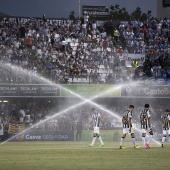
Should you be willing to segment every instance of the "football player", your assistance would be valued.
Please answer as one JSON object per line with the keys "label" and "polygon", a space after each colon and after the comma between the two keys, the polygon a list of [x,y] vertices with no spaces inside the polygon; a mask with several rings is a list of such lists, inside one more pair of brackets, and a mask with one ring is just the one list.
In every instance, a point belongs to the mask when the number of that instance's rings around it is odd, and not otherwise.
{"label": "football player", "polygon": [[130,105],[128,109],[126,110],[128,111],[125,111],[123,116],[122,118],[123,130],[123,134],[121,138],[120,145],[120,149],[125,149],[125,147],[123,145],[124,140],[126,136],[126,134],[130,134],[131,136],[134,147],[135,148],[137,149],[141,147],[137,145],[136,146],[135,136],[132,125],[132,117],[134,109],[134,106],[132,105]]}
{"label": "football player", "polygon": [[[150,148],[150,142],[152,139],[153,135],[153,131],[151,125],[151,117],[149,107],[150,107],[149,104],[145,104],[144,108],[140,113],[141,130],[142,135],[142,139],[144,146],[145,150],[146,149]],[[146,143],[146,134],[148,130],[149,134],[149,139]]]}
{"label": "football player", "polygon": [[91,147],[94,145],[96,138],[98,138],[101,144],[100,143],[100,147],[103,147],[104,145],[104,144],[100,135],[99,134],[99,129],[101,121],[101,117],[100,112],[99,114],[95,108],[92,108],[91,110],[93,114],[92,114],[93,128],[94,126],[93,136],[92,143],[88,146]]}
{"label": "football player", "polygon": [[163,125],[163,132],[162,143],[162,147],[164,147],[164,143],[167,135],[168,133],[169,137],[170,139],[170,128],[169,130],[170,125],[169,120],[170,122],[170,114],[169,116],[170,112],[168,109],[167,109],[161,117]]}

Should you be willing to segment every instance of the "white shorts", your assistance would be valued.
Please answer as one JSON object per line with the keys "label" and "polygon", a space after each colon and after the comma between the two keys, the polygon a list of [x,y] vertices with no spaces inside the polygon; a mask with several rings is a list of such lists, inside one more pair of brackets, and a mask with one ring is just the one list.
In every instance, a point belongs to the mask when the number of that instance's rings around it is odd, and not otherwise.
{"label": "white shorts", "polygon": [[93,133],[95,133],[99,134],[99,127],[94,127],[94,129]]}
{"label": "white shorts", "polygon": [[145,129],[141,129],[141,133],[147,133],[147,130]]}
{"label": "white shorts", "polygon": [[169,134],[170,136],[170,130],[163,130],[163,135]]}
{"label": "white shorts", "polygon": [[123,128],[123,134],[130,134],[134,133],[134,131],[132,127],[131,129],[131,133],[129,133],[129,128]]}
{"label": "white shorts", "polygon": [[150,132],[148,129],[141,129],[141,133],[145,133]]}

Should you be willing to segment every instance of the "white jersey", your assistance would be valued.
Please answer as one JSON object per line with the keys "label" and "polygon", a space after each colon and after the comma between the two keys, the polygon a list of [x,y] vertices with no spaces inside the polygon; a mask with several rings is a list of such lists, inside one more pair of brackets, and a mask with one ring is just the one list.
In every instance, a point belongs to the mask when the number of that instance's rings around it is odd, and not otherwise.
{"label": "white jersey", "polygon": [[100,125],[101,116],[100,113],[96,113],[98,114],[94,114],[92,115],[93,123],[94,127],[99,127]]}

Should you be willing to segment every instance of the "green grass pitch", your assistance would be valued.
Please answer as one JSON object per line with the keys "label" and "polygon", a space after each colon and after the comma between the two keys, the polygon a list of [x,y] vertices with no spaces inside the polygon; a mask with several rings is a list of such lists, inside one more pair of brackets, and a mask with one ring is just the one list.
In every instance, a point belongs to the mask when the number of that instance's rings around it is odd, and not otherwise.
{"label": "green grass pitch", "polygon": [[116,142],[106,142],[104,147],[100,148],[98,142],[96,142],[94,147],[90,148],[88,146],[88,142],[10,142],[0,145],[0,170],[120,170],[160,170],[169,169],[170,165],[169,161],[170,151],[170,144],[166,143],[164,148],[162,148],[158,145],[154,144],[151,144],[151,148],[146,150],[142,148],[138,149],[134,149],[132,146],[132,143],[125,141],[126,150],[122,150],[118,149],[120,143]]}

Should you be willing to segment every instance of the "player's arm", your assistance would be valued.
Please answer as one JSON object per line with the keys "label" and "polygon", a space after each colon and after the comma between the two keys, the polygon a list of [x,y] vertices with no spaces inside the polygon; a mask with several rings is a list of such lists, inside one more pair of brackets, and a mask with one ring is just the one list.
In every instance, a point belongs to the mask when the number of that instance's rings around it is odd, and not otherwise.
{"label": "player's arm", "polygon": [[151,131],[151,119],[150,112],[147,112],[148,118],[148,126]]}
{"label": "player's arm", "polygon": [[142,116],[140,111],[140,122],[142,122]]}
{"label": "player's arm", "polygon": [[99,127],[101,124],[104,125],[104,120],[103,122],[100,115],[98,119]]}
{"label": "player's arm", "polygon": [[170,122],[170,115],[168,115],[168,119]]}
{"label": "player's arm", "polygon": [[148,121],[148,126],[151,131],[151,118],[149,116]]}
{"label": "player's arm", "polygon": [[122,123],[124,123],[124,115],[122,118]]}
{"label": "player's arm", "polygon": [[131,119],[132,120],[131,116],[128,121],[129,127],[129,131],[131,132],[132,123]]}
{"label": "player's arm", "polygon": [[164,115],[161,115],[161,119],[162,123],[164,123],[163,116]]}

